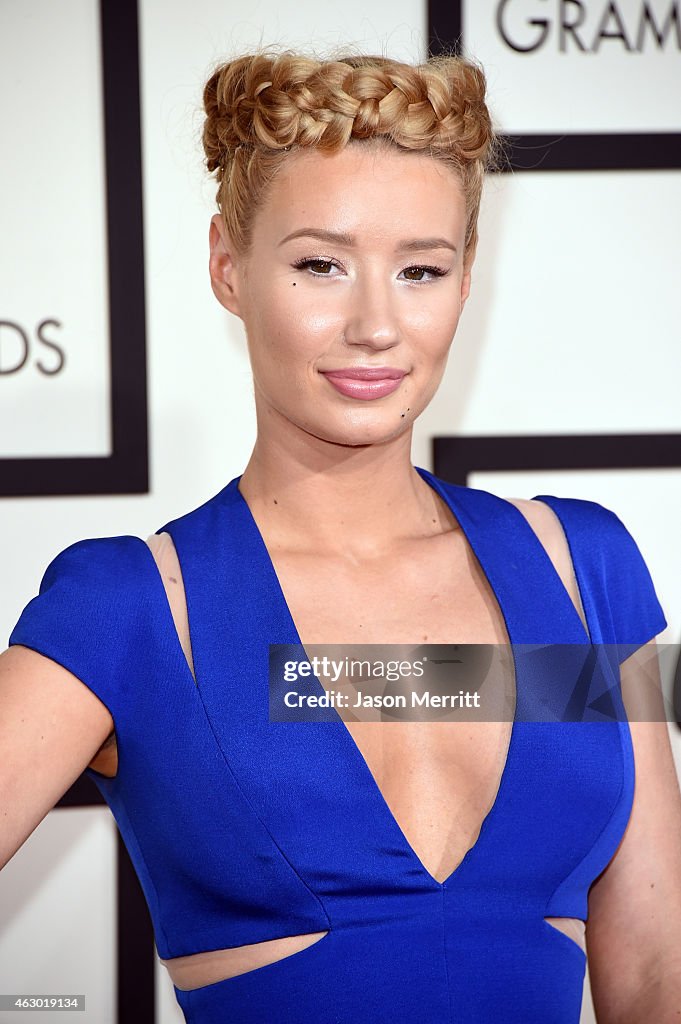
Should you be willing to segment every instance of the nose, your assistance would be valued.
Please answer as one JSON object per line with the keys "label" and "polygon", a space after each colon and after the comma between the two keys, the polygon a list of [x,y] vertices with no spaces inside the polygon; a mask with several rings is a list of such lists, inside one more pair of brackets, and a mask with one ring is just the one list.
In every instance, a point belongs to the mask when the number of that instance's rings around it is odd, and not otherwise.
{"label": "nose", "polygon": [[379,279],[379,274],[363,274],[355,281],[350,294],[346,320],[345,339],[349,346],[364,346],[373,350],[384,350],[392,348],[400,342],[400,335],[396,299],[388,282]]}

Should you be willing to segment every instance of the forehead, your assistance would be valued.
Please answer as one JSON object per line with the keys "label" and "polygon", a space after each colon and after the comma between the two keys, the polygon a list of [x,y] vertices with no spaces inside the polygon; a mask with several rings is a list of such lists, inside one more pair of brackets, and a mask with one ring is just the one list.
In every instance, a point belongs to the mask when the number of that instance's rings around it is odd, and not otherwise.
{"label": "forehead", "polygon": [[460,180],[455,170],[426,152],[404,150],[394,146],[376,146],[353,142],[340,151],[330,154],[315,149],[294,151],[280,168],[273,182],[259,220],[265,231],[293,230],[304,223],[350,230],[372,237],[375,233],[404,235],[404,231],[411,229],[422,235],[427,228],[438,234],[444,226],[453,231],[463,230],[465,207]]}

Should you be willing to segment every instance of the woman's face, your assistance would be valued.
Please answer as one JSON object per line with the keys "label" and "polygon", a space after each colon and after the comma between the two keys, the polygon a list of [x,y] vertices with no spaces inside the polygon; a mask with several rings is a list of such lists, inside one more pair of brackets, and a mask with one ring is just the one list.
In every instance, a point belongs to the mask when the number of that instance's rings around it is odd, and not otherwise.
{"label": "woman's face", "polygon": [[[214,292],[225,307],[243,319],[252,367],[259,429],[297,429],[324,441],[344,445],[364,445],[390,441],[408,430],[437,390],[470,285],[470,268],[462,266],[466,207],[456,173],[425,154],[351,144],[333,156],[314,151],[295,152],[280,171],[255,221],[251,251],[245,263],[235,256],[219,215],[211,224],[211,273]],[[367,382],[342,376],[368,369],[378,370],[378,380]]]}

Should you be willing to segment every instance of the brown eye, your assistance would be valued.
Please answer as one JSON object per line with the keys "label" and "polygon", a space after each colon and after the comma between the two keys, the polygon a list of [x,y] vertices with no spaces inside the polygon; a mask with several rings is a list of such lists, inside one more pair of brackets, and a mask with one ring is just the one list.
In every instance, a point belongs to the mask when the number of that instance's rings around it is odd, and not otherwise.
{"label": "brown eye", "polygon": [[[426,266],[414,266],[405,269],[405,274],[414,271],[421,274],[426,273],[436,277],[443,277],[449,272],[438,267]],[[423,276],[415,279],[409,278],[416,283],[423,281]]]}
{"label": "brown eye", "polygon": [[332,261],[319,258],[308,258],[296,262],[292,265],[298,269],[305,269],[309,267],[313,269],[313,274],[317,276],[331,276],[330,273],[326,273],[323,269],[320,272],[319,268],[329,268],[335,265]]}

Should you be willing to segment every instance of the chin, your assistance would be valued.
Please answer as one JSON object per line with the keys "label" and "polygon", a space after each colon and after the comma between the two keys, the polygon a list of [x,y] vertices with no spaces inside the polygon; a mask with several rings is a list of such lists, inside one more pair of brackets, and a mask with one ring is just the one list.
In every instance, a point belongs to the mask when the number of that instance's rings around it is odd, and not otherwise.
{"label": "chin", "polygon": [[351,447],[359,447],[387,443],[393,440],[410,428],[412,420],[400,419],[399,423],[380,423],[357,425],[347,425],[335,429],[328,425],[324,426],[320,424],[318,429],[308,427],[308,432],[321,439],[330,443]]}

